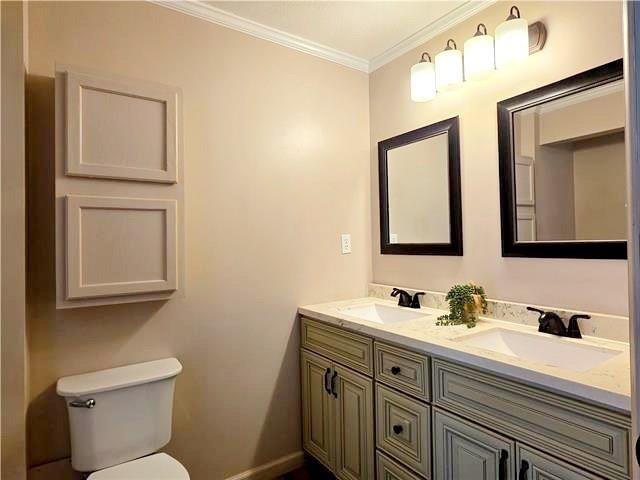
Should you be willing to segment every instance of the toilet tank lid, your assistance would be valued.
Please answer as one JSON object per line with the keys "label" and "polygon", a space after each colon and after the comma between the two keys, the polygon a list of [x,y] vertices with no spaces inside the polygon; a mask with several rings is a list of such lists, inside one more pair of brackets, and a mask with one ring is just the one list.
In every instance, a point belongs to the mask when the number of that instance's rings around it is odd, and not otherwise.
{"label": "toilet tank lid", "polygon": [[57,383],[57,394],[65,397],[78,397],[157,381],[176,376],[182,371],[182,365],[175,357],[130,365],[60,378]]}

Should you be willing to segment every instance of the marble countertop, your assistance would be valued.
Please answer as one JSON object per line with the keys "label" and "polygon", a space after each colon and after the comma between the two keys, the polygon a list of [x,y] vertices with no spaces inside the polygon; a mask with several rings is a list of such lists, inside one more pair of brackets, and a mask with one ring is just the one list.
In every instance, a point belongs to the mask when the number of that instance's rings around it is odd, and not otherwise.
{"label": "marble countertop", "polygon": [[299,314],[419,351],[496,373],[512,379],[597,403],[626,413],[630,413],[631,397],[629,344],[595,337],[585,336],[581,339],[553,337],[554,341],[583,344],[620,351],[618,355],[587,371],[576,371],[526,360],[505,354],[463,344],[458,340],[463,335],[479,333],[496,327],[521,332],[547,336],[539,333],[535,327],[481,317],[475,328],[469,329],[466,325],[448,326],[436,326],[436,317],[447,312],[423,306],[419,311],[425,313],[423,317],[387,324],[368,321],[348,314],[348,307],[370,304],[396,306],[395,302],[373,297],[355,299],[299,307]]}

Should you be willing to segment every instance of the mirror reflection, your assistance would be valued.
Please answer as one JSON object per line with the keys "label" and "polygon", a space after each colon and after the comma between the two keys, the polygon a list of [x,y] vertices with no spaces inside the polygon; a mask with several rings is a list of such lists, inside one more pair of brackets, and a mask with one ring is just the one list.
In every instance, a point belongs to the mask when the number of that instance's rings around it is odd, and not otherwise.
{"label": "mirror reflection", "polygon": [[513,114],[513,132],[516,233],[516,242],[585,241],[626,240],[626,174],[624,140],[625,114],[623,80],[612,82],[518,111]]}
{"label": "mirror reflection", "polygon": [[389,228],[388,242],[392,244],[423,243],[446,243],[450,241],[450,221],[448,167],[448,133],[443,133],[388,150],[387,157]]}

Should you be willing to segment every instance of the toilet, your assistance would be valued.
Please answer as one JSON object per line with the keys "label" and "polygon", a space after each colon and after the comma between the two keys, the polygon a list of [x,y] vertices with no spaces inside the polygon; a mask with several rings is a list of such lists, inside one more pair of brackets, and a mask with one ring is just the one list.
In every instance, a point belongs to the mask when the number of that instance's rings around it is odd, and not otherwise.
{"label": "toilet", "polygon": [[165,453],[155,453],[171,439],[173,398],[176,377],[183,369],[176,357],[159,360],[60,378],[57,383],[57,394],[65,398],[68,412],[71,441],[71,462],[74,470],[88,474],[87,480],[189,480],[188,472],[180,462]]}

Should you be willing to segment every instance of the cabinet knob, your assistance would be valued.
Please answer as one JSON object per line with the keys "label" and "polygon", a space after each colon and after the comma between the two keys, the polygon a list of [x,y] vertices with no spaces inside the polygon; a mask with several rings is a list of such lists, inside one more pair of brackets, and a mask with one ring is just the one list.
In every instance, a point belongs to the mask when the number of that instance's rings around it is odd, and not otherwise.
{"label": "cabinet knob", "polygon": [[400,373],[401,369],[401,368],[397,366],[393,366],[390,371],[394,375],[398,375]]}
{"label": "cabinet knob", "polygon": [[393,425],[392,430],[393,428],[393,432],[397,435],[399,434],[403,431],[403,427],[400,425]]}

